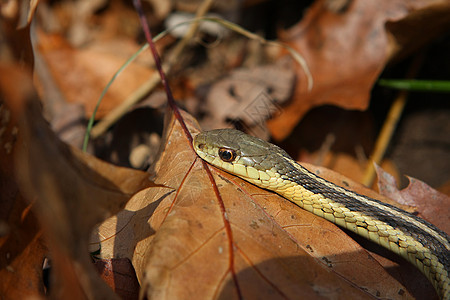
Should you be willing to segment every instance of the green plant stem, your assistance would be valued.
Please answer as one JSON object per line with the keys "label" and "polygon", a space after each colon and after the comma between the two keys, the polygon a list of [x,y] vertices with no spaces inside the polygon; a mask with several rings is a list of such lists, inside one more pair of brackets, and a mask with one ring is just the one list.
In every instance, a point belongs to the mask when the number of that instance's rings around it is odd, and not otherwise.
{"label": "green plant stem", "polygon": [[414,91],[438,92],[450,92],[450,81],[425,80],[391,79],[380,79],[377,83],[381,86],[388,87],[396,89]]}

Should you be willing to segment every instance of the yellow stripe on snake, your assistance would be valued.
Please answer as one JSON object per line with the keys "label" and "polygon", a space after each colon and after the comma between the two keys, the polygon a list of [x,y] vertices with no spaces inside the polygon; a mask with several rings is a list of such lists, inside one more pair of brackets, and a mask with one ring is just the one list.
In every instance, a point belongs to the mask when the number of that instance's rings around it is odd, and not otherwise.
{"label": "yellow stripe on snake", "polygon": [[200,157],[209,163],[256,185],[262,188],[274,191],[300,207],[370,240],[401,256],[413,264],[431,281],[437,292],[442,299],[450,299],[450,247],[449,238],[447,234],[428,222],[396,207],[351,191],[330,182],[310,172],[296,162],[281,148],[260,139],[232,129],[219,129],[200,133],[194,139],[193,145],[195,150]]}

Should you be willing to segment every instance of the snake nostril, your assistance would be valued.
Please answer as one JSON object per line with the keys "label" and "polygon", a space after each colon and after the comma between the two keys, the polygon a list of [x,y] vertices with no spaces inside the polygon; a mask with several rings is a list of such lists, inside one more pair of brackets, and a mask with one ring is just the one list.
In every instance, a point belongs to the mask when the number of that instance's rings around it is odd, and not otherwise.
{"label": "snake nostril", "polygon": [[203,150],[205,146],[205,144],[199,144],[198,147],[198,149]]}

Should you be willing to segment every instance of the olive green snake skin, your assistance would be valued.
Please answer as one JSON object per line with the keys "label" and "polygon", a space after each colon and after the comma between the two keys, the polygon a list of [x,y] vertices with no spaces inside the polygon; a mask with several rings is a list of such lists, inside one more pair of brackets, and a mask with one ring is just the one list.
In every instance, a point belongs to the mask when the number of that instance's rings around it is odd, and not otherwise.
{"label": "olive green snake skin", "polygon": [[382,202],[356,193],[334,184],[310,172],[296,162],[281,148],[262,140],[233,129],[220,129],[200,133],[194,139],[193,146],[198,155],[207,162],[258,186],[275,192],[306,210],[313,213],[374,242],[401,256],[417,267],[431,281],[441,299],[450,299],[450,245],[448,235],[435,226],[420,218],[391,205]]}

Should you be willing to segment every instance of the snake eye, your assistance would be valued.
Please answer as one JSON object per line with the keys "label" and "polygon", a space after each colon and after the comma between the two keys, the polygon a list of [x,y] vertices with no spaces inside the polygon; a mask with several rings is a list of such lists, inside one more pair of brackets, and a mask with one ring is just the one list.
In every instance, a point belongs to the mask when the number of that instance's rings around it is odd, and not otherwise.
{"label": "snake eye", "polygon": [[220,148],[218,154],[219,152],[219,156],[223,161],[228,162],[230,162],[234,160],[236,157],[236,152],[233,150],[225,148]]}

